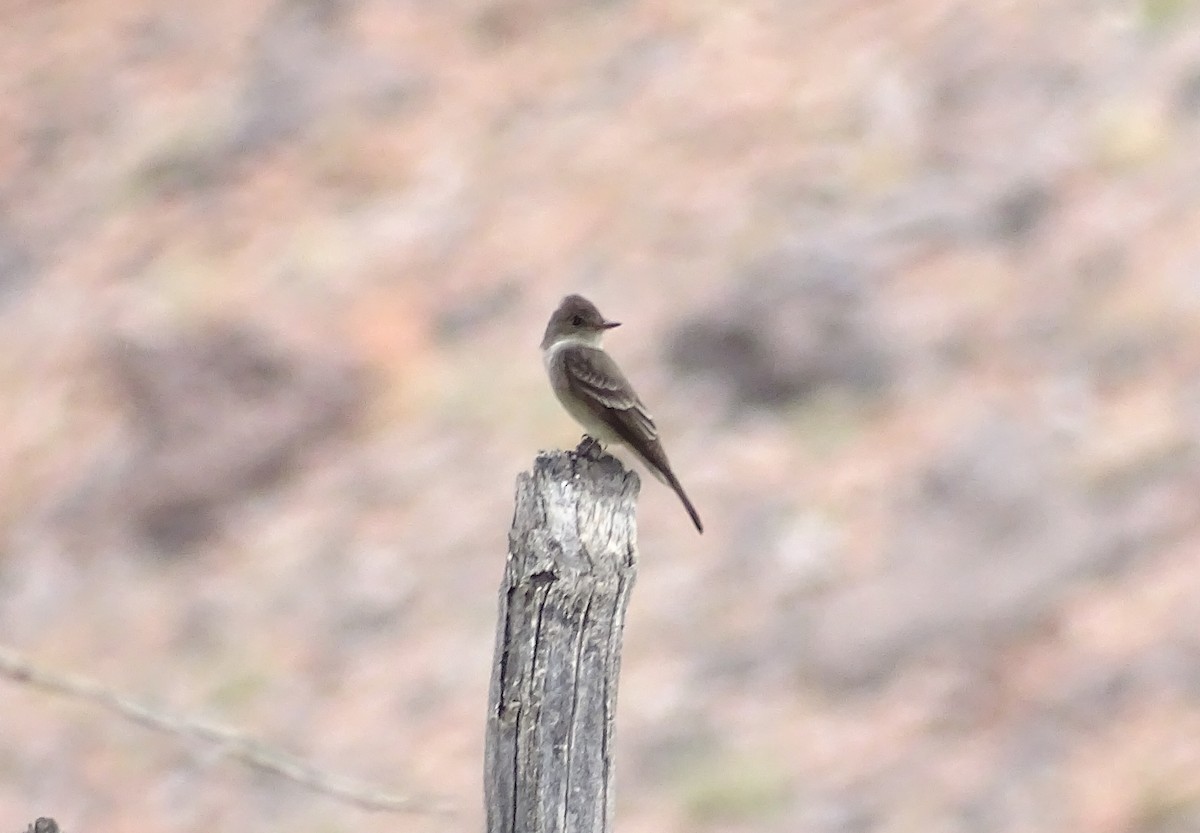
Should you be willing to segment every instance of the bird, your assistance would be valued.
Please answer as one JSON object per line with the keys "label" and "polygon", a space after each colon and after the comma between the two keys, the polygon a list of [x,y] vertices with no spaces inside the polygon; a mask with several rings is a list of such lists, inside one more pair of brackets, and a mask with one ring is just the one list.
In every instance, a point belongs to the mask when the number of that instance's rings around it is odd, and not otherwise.
{"label": "bird", "polygon": [[616,443],[627,447],[653,475],[676,493],[698,531],[704,533],[701,518],[672,469],[652,416],[616,363],[600,346],[603,334],[621,324],[606,319],[592,302],[576,293],[564,297],[549,319],[541,345],[545,367],[555,394],[567,412],[584,428],[587,436],[602,445]]}

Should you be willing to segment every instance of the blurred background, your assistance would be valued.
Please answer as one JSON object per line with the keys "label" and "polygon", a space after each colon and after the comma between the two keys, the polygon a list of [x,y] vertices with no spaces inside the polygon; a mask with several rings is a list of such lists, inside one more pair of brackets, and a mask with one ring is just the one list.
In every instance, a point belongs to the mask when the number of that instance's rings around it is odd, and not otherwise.
{"label": "blurred background", "polygon": [[125,3],[0,0],[0,633],[4,644],[169,710],[231,725],[336,772],[451,803],[454,817],[374,816],[228,760],[211,747],[142,729],[95,708],[0,680],[0,829],[52,814],[69,831],[481,830],[484,708],[515,477],[541,449],[574,447],[580,433],[551,396],[536,346],[561,295],[580,291],[625,325],[606,341],[660,421],[675,468],[707,522],[700,538],[672,493],[647,478],[639,505],[641,565],[627,626],[616,745],[619,831],[1195,833],[1200,822],[1200,4],[1188,0],[910,0],[903,2],[640,0],[129,0]]}

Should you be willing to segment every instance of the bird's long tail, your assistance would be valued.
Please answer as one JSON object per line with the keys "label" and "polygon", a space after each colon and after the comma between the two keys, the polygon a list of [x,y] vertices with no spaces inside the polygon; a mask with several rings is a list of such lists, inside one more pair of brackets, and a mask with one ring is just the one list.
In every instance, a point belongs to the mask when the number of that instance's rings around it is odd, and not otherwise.
{"label": "bird's long tail", "polygon": [[644,450],[640,449],[628,443],[626,445],[654,477],[665,484],[675,492],[683,504],[698,532],[703,533],[703,525],[698,513],[679,481],[674,474],[672,470],[666,454],[659,442],[655,441]]}
{"label": "bird's long tail", "polygon": [[699,533],[703,534],[703,526],[699,514],[687,495],[682,486],[671,470],[667,469],[663,473],[669,486],[673,489],[680,499]]}

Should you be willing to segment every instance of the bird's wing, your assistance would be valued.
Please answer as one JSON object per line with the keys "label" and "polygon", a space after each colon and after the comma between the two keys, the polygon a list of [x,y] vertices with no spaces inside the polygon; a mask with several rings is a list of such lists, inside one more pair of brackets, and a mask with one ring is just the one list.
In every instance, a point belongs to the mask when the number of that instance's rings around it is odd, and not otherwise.
{"label": "bird's wing", "polygon": [[652,417],[616,364],[604,351],[589,347],[573,347],[563,351],[561,362],[566,384],[576,397],[589,403],[591,411],[648,465],[651,471],[665,481],[679,496],[698,531],[703,532],[703,526],[697,511],[672,471]]}
{"label": "bird's wing", "polygon": [[594,409],[609,427],[626,441],[639,440],[636,445],[657,443],[658,431],[650,414],[614,361],[603,350],[587,347],[579,347],[564,351],[564,374],[571,391],[578,397],[595,405]]}

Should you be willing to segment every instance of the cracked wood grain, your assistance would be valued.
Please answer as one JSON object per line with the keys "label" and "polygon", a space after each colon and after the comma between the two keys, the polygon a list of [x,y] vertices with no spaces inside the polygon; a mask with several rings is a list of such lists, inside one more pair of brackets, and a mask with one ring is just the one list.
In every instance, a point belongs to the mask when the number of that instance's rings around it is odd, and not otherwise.
{"label": "cracked wood grain", "polygon": [[499,614],[488,710],[485,764],[485,797],[488,833],[609,833],[614,803],[611,754],[624,619],[636,572],[635,504],[640,480],[611,456],[581,447],[575,451],[539,454],[532,471],[519,475],[508,557],[499,596]]}

